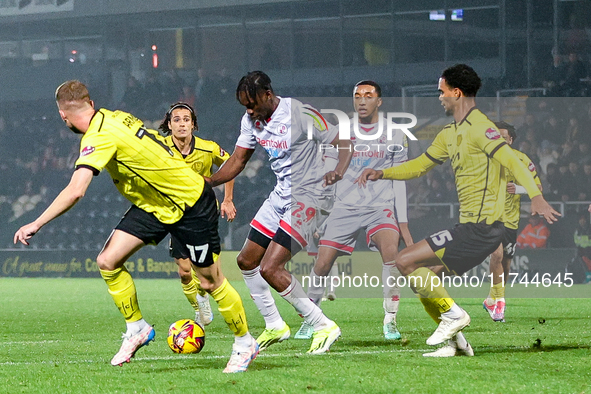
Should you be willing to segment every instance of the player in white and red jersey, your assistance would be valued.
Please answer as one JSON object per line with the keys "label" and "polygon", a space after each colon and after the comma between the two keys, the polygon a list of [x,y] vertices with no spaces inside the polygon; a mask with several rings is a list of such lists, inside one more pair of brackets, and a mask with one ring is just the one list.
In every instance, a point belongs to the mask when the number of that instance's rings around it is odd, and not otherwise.
{"label": "player in white and red jersey", "polygon": [[[383,261],[384,316],[383,331],[386,339],[395,340],[402,338],[396,327],[396,316],[398,309],[400,290],[394,281],[400,274],[394,266],[394,261],[398,253],[399,235],[401,231],[395,216],[406,230],[402,233],[406,245],[412,244],[412,238],[408,230],[406,186],[404,181],[385,182],[379,185],[375,183],[368,188],[359,188],[355,181],[367,167],[388,168],[408,160],[408,145],[405,134],[401,130],[397,130],[390,141],[382,130],[386,130],[386,120],[378,111],[382,103],[380,86],[376,82],[366,80],[357,83],[353,91],[355,114],[351,127],[351,140],[355,148],[351,163],[342,180],[336,185],[336,195],[334,207],[326,223],[326,232],[320,240],[317,262],[310,274],[310,283],[307,294],[319,306],[327,282],[326,278],[338,255],[352,254],[359,231],[365,230],[368,247],[379,250]],[[294,338],[303,338],[311,336],[311,328],[304,323]]]}
{"label": "player in white and red jersey", "polygon": [[[349,164],[352,155],[350,140],[340,141],[337,136],[337,129],[326,123],[318,111],[294,99],[275,96],[269,76],[260,71],[253,71],[243,77],[238,85],[236,95],[239,102],[247,108],[241,122],[241,132],[234,152],[225,164],[211,179],[213,185],[223,184],[240,173],[252,155],[257,143],[267,151],[272,168],[277,178],[277,184],[252,221],[251,230],[237,260],[253,299],[266,321],[266,328],[257,340],[262,349],[289,338],[290,330],[279,314],[269,289],[268,283],[287,301],[291,304],[307,323],[314,327],[313,340],[308,353],[315,354],[325,353],[340,335],[340,328],[325,316],[319,307],[306,297],[301,285],[291,273],[285,269],[285,264],[311,240],[322,182],[327,186],[341,179]],[[339,161],[335,170],[324,174],[320,144],[340,146]],[[308,124],[313,120],[317,121],[308,129]]]}

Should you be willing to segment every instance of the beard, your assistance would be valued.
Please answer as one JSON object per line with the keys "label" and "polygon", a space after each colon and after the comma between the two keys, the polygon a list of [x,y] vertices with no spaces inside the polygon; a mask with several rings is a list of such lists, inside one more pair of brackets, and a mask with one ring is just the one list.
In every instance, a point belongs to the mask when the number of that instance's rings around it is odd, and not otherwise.
{"label": "beard", "polygon": [[445,115],[448,116],[453,116],[454,112],[453,109],[449,108],[445,109]]}

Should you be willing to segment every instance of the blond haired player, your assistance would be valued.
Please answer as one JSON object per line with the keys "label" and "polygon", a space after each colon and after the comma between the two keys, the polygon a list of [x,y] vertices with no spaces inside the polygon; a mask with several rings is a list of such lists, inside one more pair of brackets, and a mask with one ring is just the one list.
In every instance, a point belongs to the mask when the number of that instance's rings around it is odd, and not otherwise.
{"label": "blond haired player", "polygon": [[[172,148],[178,151],[193,170],[206,177],[211,176],[214,165],[220,167],[230,156],[217,143],[197,137],[193,133],[198,131],[198,126],[196,114],[192,106],[183,102],[179,102],[172,104],[158,128],[166,135],[166,143]],[[195,272],[192,268],[190,259],[174,259],[179,267],[179,274],[184,294],[195,311],[195,320],[205,326],[210,324],[214,318],[207,292],[201,288],[199,281]],[[224,185],[224,199],[220,206],[221,218],[227,217],[228,222],[234,220],[237,212],[233,203],[233,190],[234,182],[233,180]],[[171,249],[171,256],[176,253]]]}
{"label": "blond haired player", "polygon": [[234,335],[233,351],[224,373],[243,372],[258,353],[258,345],[249,332],[241,298],[225,278],[215,261],[220,252],[219,236],[217,231],[218,213],[214,192],[201,176],[190,168],[181,155],[170,148],[156,131],[147,129],[139,119],[128,113],[103,109],[96,110],[85,85],[72,79],[59,86],[55,96],[61,118],[72,131],[82,135],[80,154],[70,182],[43,213],[33,222],[20,228],[14,235],[14,241],[26,244],[46,224],[72,208],[84,195],[93,177],[105,169],[109,172],[117,188],[132,204],[110,236],[97,258],[99,270],[116,305],[125,319],[127,327],[120,350],[111,361],[111,365],[121,365],[129,361],[139,349],[154,339],[154,328],[145,321],[139,307],[135,285],[124,264],[131,255],[146,244],[157,243],[170,233],[176,258],[190,258],[202,286],[216,301],[220,312]]}

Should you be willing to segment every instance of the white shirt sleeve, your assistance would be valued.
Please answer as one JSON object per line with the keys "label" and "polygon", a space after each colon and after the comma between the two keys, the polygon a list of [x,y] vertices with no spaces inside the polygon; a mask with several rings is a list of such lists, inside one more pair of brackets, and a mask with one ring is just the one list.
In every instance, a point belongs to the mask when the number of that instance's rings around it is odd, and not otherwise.
{"label": "white shirt sleeve", "polygon": [[253,133],[253,126],[252,122],[249,118],[248,114],[245,113],[241,121],[241,127],[240,134],[235,145],[247,149],[255,149],[257,144],[256,139]]}
{"label": "white shirt sleeve", "polygon": [[395,206],[396,216],[399,223],[408,223],[407,208],[407,196],[406,185],[405,181],[393,180],[393,184],[395,200]]}

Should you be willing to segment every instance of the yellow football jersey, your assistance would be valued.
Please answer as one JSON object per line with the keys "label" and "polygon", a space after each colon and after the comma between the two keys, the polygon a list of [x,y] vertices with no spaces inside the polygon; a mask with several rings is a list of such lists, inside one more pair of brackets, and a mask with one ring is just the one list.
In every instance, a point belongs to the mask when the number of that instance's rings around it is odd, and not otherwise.
{"label": "yellow football jersey", "polygon": [[502,166],[491,158],[498,149],[506,144],[492,121],[478,109],[473,108],[461,122],[448,124],[436,137],[431,146],[427,149],[426,154],[430,159],[437,163],[442,163],[449,158],[455,175],[455,180],[460,206],[460,223],[479,223],[485,221],[488,225],[503,219],[506,183],[501,170]]}
{"label": "yellow football jersey", "polygon": [[[191,168],[202,176],[211,177],[213,170],[213,165],[220,166],[230,158],[230,154],[223,150],[218,144],[213,141],[202,139],[196,136],[193,136],[191,149],[189,153],[184,157],[186,162],[191,166]],[[178,151],[177,147],[175,146],[171,136],[167,136],[166,139],[167,144],[172,148]]]}
{"label": "yellow football jersey", "polygon": [[169,224],[177,222],[183,215],[186,208],[194,205],[201,195],[205,180],[188,165],[178,151],[170,148],[162,137],[154,130],[145,129],[142,122],[131,114],[120,111],[113,112],[105,109],[100,109],[95,113],[86,132],[81,139],[80,156],[76,163],[76,168],[83,167],[90,168],[97,174],[105,168],[111,176],[118,190],[130,201],[140,209],[152,213],[163,223]]}
{"label": "yellow football jersey", "polygon": [[[518,229],[520,216],[521,195],[506,193],[505,208],[505,226],[512,229]],[[539,178],[534,164],[527,155],[515,149],[514,152],[519,159],[526,165],[534,178],[537,185],[541,185],[541,182]],[[503,170],[505,173],[505,177],[508,182],[519,184],[510,170],[503,166]]]}

